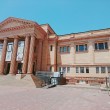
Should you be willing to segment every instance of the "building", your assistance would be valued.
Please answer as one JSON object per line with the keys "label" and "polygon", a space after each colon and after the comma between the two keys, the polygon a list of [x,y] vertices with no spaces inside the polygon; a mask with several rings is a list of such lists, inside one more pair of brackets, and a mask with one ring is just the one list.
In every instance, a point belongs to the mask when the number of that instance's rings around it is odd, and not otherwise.
{"label": "building", "polygon": [[0,23],[0,73],[1,75],[5,75],[10,74],[15,75],[19,73],[28,74],[33,74],[37,71],[59,71],[63,73],[66,78],[67,82],[72,84],[77,83],[104,83],[106,78],[110,72],[110,29],[97,30],[85,32],[69,34],[65,35],[57,35],[54,31],[50,26],[49,24],[40,25],[35,22],[22,19],[21,19],[10,17]]}

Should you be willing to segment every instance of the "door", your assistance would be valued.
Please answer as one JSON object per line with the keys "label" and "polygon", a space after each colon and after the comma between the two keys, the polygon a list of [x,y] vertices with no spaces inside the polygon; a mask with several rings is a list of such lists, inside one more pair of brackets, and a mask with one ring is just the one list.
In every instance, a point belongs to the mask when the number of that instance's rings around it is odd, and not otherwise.
{"label": "door", "polygon": [[22,63],[18,63],[17,70],[18,70],[18,74],[21,74],[22,72]]}
{"label": "door", "polygon": [[5,69],[5,75],[9,74],[10,68],[10,63],[7,63]]}

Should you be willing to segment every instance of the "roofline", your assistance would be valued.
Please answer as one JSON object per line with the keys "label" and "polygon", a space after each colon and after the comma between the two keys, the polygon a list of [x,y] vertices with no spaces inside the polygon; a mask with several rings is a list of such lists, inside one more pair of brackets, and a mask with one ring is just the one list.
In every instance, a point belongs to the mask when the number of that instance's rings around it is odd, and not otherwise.
{"label": "roofline", "polygon": [[51,28],[50,24],[46,23],[47,24],[41,24],[41,26],[45,25],[49,26],[54,33],[55,34],[56,34],[52,27]]}
{"label": "roofline", "polygon": [[90,32],[97,31],[109,30],[110,28],[105,28],[103,29],[95,30],[91,30],[82,32],[72,33],[68,34],[58,35],[59,36],[64,36],[69,35],[78,34]]}

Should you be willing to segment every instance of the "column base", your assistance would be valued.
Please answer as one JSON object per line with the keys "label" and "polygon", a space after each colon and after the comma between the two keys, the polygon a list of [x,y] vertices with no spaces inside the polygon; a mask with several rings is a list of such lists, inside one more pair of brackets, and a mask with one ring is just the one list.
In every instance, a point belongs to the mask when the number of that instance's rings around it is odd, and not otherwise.
{"label": "column base", "polygon": [[16,74],[16,79],[19,80],[20,80],[26,76],[26,74]]}

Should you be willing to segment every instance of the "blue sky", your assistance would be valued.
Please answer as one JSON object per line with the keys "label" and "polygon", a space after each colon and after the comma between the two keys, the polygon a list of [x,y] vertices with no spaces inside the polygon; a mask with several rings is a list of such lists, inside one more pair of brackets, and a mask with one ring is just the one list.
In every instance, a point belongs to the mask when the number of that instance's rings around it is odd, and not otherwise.
{"label": "blue sky", "polygon": [[0,0],[0,22],[7,18],[11,16],[12,17],[22,18],[24,19],[31,20],[35,21],[40,24],[44,24],[46,23],[50,24],[57,34],[60,35],[72,33],[82,32],[91,30],[95,30],[107,28],[110,28],[110,0]]}

